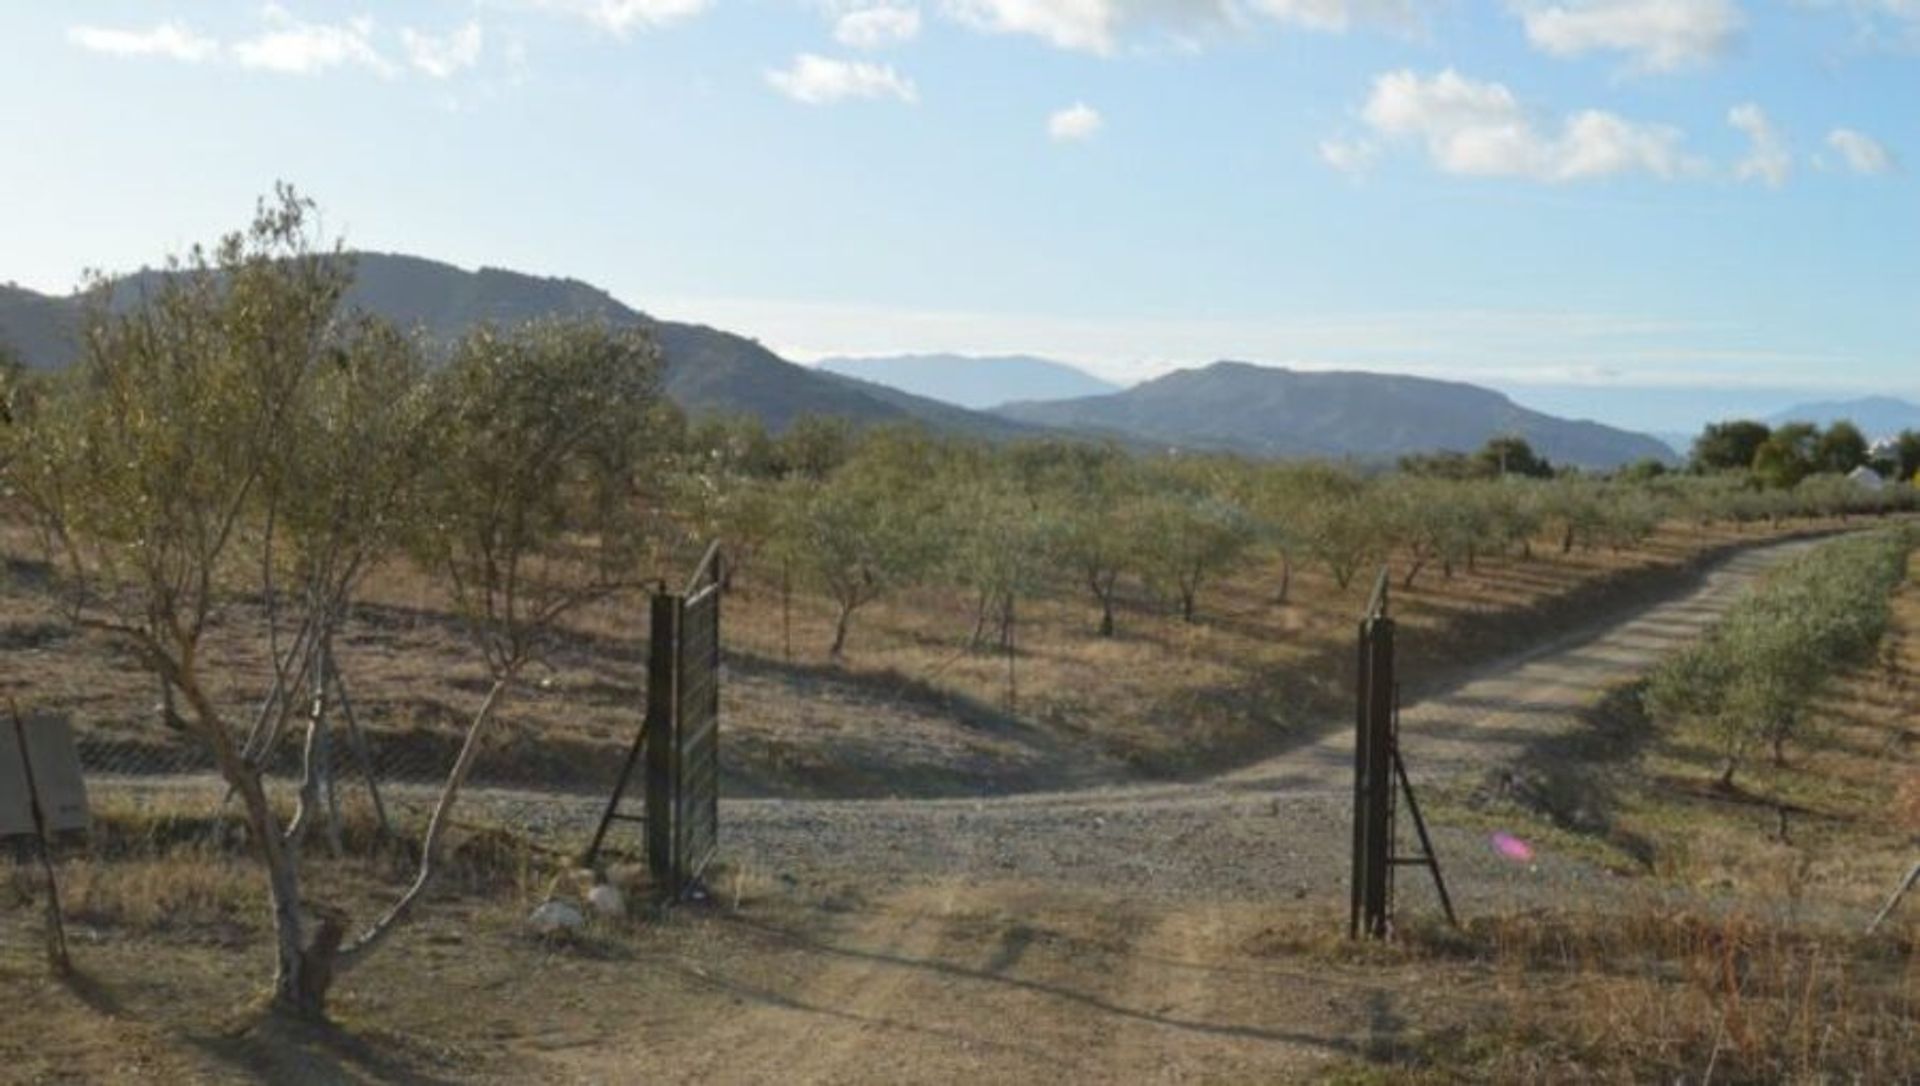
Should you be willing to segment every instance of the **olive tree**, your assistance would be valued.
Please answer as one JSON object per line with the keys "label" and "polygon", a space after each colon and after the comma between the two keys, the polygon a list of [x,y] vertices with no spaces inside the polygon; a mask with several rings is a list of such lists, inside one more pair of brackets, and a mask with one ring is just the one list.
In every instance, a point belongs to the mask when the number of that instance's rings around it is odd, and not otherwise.
{"label": "olive tree", "polygon": [[948,493],[945,522],[947,571],[952,581],[972,596],[975,616],[967,644],[974,649],[980,647],[990,620],[997,626],[997,647],[1010,651],[1015,610],[1019,599],[1039,590],[1053,564],[1062,529],[1057,512],[1017,485],[1016,481],[982,467],[955,481]]}
{"label": "olive tree", "polygon": [[1252,524],[1238,506],[1207,492],[1167,486],[1148,496],[1138,509],[1137,551],[1149,584],[1172,596],[1185,623],[1196,621],[1198,595],[1203,584],[1239,556],[1253,539]]}
{"label": "olive tree", "polygon": [[856,457],[822,480],[794,488],[784,508],[781,527],[782,551],[791,556],[797,573],[831,597],[837,609],[827,656],[835,660],[843,658],[854,614],[878,598],[921,575],[936,562],[940,540],[935,529],[934,503],[923,484],[932,474],[929,451],[923,440],[906,433],[870,434]]}
{"label": "olive tree", "polygon": [[80,360],[32,417],[7,470],[59,556],[73,619],[129,643],[187,706],[185,720],[241,803],[251,843],[266,873],[276,941],[273,1005],[303,1014],[321,1011],[339,937],[338,925],[313,924],[303,904],[297,852],[269,801],[259,765],[245,757],[228,718],[211,693],[202,641],[232,593],[268,567],[251,527],[270,471],[280,459],[328,347],[349,273],[336,255],[316,250],[307,232],[311,206],[284,188],[261,205],[249,230],[224,237],[211,254],[198,248],[148,281],[144,296],[110,308],[109,286],[98,283],[89,302]]}
{"label": "olive tree", "polygon": [[[235,795],[267,884],[276,959],[270,1006],[278,1012],[318,1018],[336,976],[363,961],[410,913],[433,878],[452,807],[508,685],[551,622],[625,576],[624,542],[637,435],[658,403],[657,361],[644,334],[543,327],[509,336],[483,332],[466,343],[431,393],[420,391],[416,357],[392,330],[346,318],[340,309],[352,266],[310,239],[311,205],[283,187],[248,228],[147,278],[144,293],[109,307],[104,286],[90,307],[79,364],[33,410],[5,470],[56,551],[73,619],[129,643],[181,698],[184,722]],[[234,602],[273,598],[283,572],[303,608],[336,615],[367,564],[404,539],[448,576],[496,680],[471,724],[433,813],[415,879],[394,906],[349,943],[349,915],[309,891],[301,863],[301,820],[286,826],[268,794],[260,757],[250,757],[218,697],[204,638]],[[431,514],[419,531],[401,512],[413,505]]]}
{"label": "olive tree", "polygon": [[1296,533],[1306,552],[1326,566],[1342,590],[1347,589],[1361,570],[1384,560],[1391,547],[1391,537],[1366,492],[1365,484],[1356,479],[1345,479],[1341,485],[1327,487],[1301,506],[1296,515]]}
{"label": "olive tree", "polygon": [[357,964],[411,914],[436,874],[452,811],[476,761],[488,729],[526,665],[537,657],[563,617],[590,603],[639,586],[646,525],[642,496],[659,470],[676,420],[662,393],[660,353],[650,335],[637,328],[616,328],[589,321],[544,320],[505,330],[484,325],[464,337],[431,389],[427,468],[420,488],[426,519],[412,542],[417,561],[443,575],[492,680],[469,723],[430,817],[414,879],[394,905],[338,953],[341,969]]}
{"label": "olive tree", "polygon": [[[414,527],[411,516],[426,463],[424,362],[416,343],[384,322],[364,318],[349,322],[310,376],[301,409],[288,419],[285,433],[275,443],[263,482],[262,566],[273,683],[246,753],[257,762],[270,756],[282,724],[304,679],[313,692],[302,750],[304,767],[298,808],[287,833],[297,845],[319,808],[320,792],[333,796],[328,720],[329,700],[340,686],[334,673],[330,642],[367,571],[401,544]],[[291,642],[283,650],[279,639],[283,585],[287,604],[300,616]],[[330,840],[338,849],[337,822],[329,819]]]}
{"label": "olive tree", "polygon": [[1055,556],[1066,572],[1087,589],[1101,613],[1096,628],[1099,637],[1114,637],[1117,631],[1116,617],[1120,578],[1139,569],[1141,489],[1138,473],[1131,461],[1111,449],[1066,454],[1049,477],[1051,500],[1059,508]]}

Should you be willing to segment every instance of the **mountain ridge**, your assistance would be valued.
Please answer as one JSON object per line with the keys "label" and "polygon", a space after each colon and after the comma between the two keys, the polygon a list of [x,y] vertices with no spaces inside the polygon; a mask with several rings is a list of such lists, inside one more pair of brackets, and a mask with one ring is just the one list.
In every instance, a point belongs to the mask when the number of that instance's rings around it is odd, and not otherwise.
{"label": "mountain ridge", "polygon": [[1555,463],[1605,469],[1645,458],[1673,461],[1674,452],[1656,438],[1589,421],[1562,419],[1522,407],[1500,392],[1467,383],[1363,371],[1304,371],[1229,360],[1167,374],[1116,394],[1062,401],[1005,405],[998,413],[1024,422],[1080,429],[1104,429],[1164,443],[1272,456],[1316,456],[1377,461],[1433,451],[1470,451],[1495,436],[1521,436]]}
{"label": "mountain ridge", "polygon": [[[666,362],[667,395],[690,414],[751,414],[777,432],[806,415],[835,415],[862,424],[919,422],[943,431],[997,439],[1041,433],[1037,428],[999,417],[819,373],[782,358],[750,338],[704,325],[663,320],[629,307],[604,290],[574,278],[538,276],[487,266],[471,271],[423,256],[354,250],[355,279],[346,296],[347,307],[374,313],[444,344],[483,320],[505,324],[544,316],[585,316],[652,330]],[[77,354],[81,300],[0,287],[0,336],[34,366],[53,369],[66,364]],[[113,279],[115,305],[128,302],[164,271],[144,269]]]}
{"label": "mountain ridge", "polygon": [[[1459,382],[1357,371],[1299,371],[1232,361],[1171,373],[1125,390],[1059,400],[1015,402],[986,413],[851,376],[789,362],[751,338],[703,325],[663,320],[626,305],[602,289],[576,279],[535,276],[489,266],[472,271],[423,257],[362,251],[350,254],[357,266],[348,306],[376,313],[444,344],[482,320],[506,323],[542,316],[587,316],[650,328],[666,358],[666,393],[691,415],[748,414],[779,432],[804,415],[834,415],[861,425],[917,423],[945,433],[997,440],[1069,435],[1146,447],[1216,450],[1265,457],[1322,457],[1386,461],[1401,455],[1476,447],[1492,436],[1517,433],[1557,463],[1605,468],[1644,457],[1673,460],[1673,452],[1654,438],[1590,422],[1562,419],[1521,407],[1499,392]],[[75,356],[82,301],[78,296],[54,297],[11,286],[0,289],[0,336],[35,366],[61,366]],[[145,270],[117,279],[116,304],[123,304],[160,271]]]}

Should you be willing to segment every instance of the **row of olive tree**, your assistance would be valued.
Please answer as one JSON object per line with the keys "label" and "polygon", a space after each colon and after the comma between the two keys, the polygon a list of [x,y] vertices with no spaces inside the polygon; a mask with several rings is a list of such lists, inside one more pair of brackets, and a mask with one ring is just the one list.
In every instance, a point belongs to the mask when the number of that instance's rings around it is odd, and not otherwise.
{"label": "row of olive tree", "polygon": [[1784,762],[1786,744],[1805,737],[1813,701],[1840,669],[1870,660],[1887,627],[1893,590],[1905,580],[1909,555],[1920,540],[1905,526],[1823,545],[1772,574],[1758,590],[1738,603],[1708,636],[1664,661],[1649,680],[1645,702],[1655,718],[1666,722],[1693,721],[1707,727],[1723,753],[1721,786],[1731,787],[1738,768],[1755,747],[1767,746],[1776,765]]}
{"label": "row of olive tree", "polygon": [[[312,205],[284,187],[262,204],[250,228],[174,262],[135,298],[100,283],[89,303],[80,361],[66,373],[30,384],[10,374],[0,456],[5,489],[39,527],[57,564],[73,620],[130,644],[186,708],[183,718],[238,799],[269,889],[276,953],[272,1006],[302,1016],[322,1016],[334,977],[364,961],[411,913],[435,877],[451,812],[503,701],[557,619],[638,579],[635,550],[676,422],[661,396],[659,355],[647,335],[586,324],[548,323],[471,332],[430,375],[419,342],[383,323],[347,310],[351,262],[312,237]],[[457,604],[492,683],[475,709],[424,833],[415,878],[389,909],[359,928],[305,886],[301,841],[317,799],[315,755],[325,689],[317,685],[296,812],[284,826],[263,771],[298,688],[371,567],[402,554],[437,576]],[[205,638],[225,610],[265,604],[273,679],[250,728],[222,699]]]}
{"label": "row of olive tree", "polygon": [[[837,610],[828,654],[843,654],[853,618],[871,602],[905,586],[941,583],[961,591],[971,603],[970,644],[1007,644],[1018,599],[1083,591],[1097,610],[1097,631],[1114,635],[1122,583],[1137,583],[1189,622],[1197,618],[1205,590],[1250,557],[1276,560],[1275,601],[1286,603],[1297,563],[1319,566],[1343,589],[1383,563],[1394,563],[1408,588],[1431,569],[1446,579],[1492,555],[1534,556],[1536,543],[1553,552],[1637,547],[1668,519],[1745,522],[1912,508],[1916,495],[1907,487],[1876,494],[1838,477],[1814,477],[1787,491],[1754,488],[1732,478],[1652,474],[1608,479],[1571,474],[1370,473],[1338,465],[1262,463],[1223,455],[1144,456],[1092,444],[1048,441],[992,446],[890,427],[859,434],[842,424],[811,420],[776,438],[749,422],[709,420],[690,430],[681,475],[682,508],[694,522],[729,540],[740,577],[770,566],[787,589],[797,584],[831,598]],[[1490,463],[1530,463],[1523,444]]]}

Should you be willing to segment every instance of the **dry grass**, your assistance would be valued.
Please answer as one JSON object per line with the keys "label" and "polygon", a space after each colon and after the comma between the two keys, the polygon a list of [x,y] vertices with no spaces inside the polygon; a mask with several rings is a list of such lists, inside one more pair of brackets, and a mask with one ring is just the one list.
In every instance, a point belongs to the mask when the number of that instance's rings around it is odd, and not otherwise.
{"label": "dry grass", "polygon": [[1448,1007],[1429,1007],[1419,1042],[1385,1063],[1347,1067],[1351,1079],[1544,1081],[1907,1082],[1920,1078],[1920,912],[1911,905],[1875,939],[1857,934],[1916,856],[1920,827],[1913,801],[1920,779],[1920,583],[1909,582],[1896,596],[1893,628],[1878,662],[1841,678],[1821,706],[1816,743],[1791,751],[1788,766],[1753,770],[1743,791],[1729,794],[1713,786],[1719,768],[1708,737],[1693,732],[1655,733],[1630,689],[1605,701],[1588,732],[1539,755],[1527,778],[1533,790],[1521,799],[1452,793],[1432,804],[1447,822],[1514,830],[1543,848],[1593,859],[1624,873],[1650,876],[1635,903],[1581,911],[1523,911],[1478,919],[1459,932],[1419,922],[1388,947],[1341,945],[1317,929],[1270,932],[1260,951],[1358,960],[1386,969],[1447,971]]}
{"label": "dry grass", "polygon": [[[1277,604],[1278,555],[1257,553],[1201,596],[1201,620],[1190,625],[1136,584],[1127,588],[1117,638],[1096,637],[1091,607],[1069,588],[1022,604],[1011,690],[1006,656],[966,649],[972,615],[961,593],[928,588],[888,597],[858,615],[847,661],[826,660],[832,609],[823,598],[796,595],[788,628],[772,571],[748,568],[727,602],[731,671],[722,706],[729,724],[727,779],[734,793],[812,795],[946,794],[1031,788],[1215,769],[1273,752],[1340,714],[1352,623],[1367,586],[1340,588],[1318,567],[1296,568],[1289,601]],[[1488,559],[1448,580],[1433,570],[1395,600],[1403,625],[1412,628],[1405,671],[1432,684],[1673,586],[1700,556],[1759,534],[1671,523],[1639,549]],[[432,779],[442,772],[487,684],[474,652],[438,585],[404,563],[378,569],[336,647],[385,775]],[[644,672],[643,600],[621,598],[578,613],[548,647],[541,664],[507,703],[478,772],[483,779],[602,790],[636,726]],[[153,682],[123,649],[64,625],[26,532],[0,524],[0,640],[23,665],[0,676],[0,691],[30,706],[69,711],[87,732],[101,763],[139,773],[191,766],[197,751],[155,724]],[[212,632],[206,654],[214,694],[234,720],[248,720],[268,678],[263,612],[237,603]]]}
{"label": "dry grass", "polygon": [[1389,949],[1372,949],[1373,964],[1412,986],[1420,975],[1449,993],[1428,1010],[1434,1023],[1386,1065],[1349,1065],[1339,1078],[1405,1081],[1657,1081],[1902,1083],[1920,1076],[1920,974],[1911,937],[1871,939],[1784,926],[1739,914],[1716,915],[1651,905],[1626,912],[1534,912],[1475,920],[1463,931],[1416,926]]}

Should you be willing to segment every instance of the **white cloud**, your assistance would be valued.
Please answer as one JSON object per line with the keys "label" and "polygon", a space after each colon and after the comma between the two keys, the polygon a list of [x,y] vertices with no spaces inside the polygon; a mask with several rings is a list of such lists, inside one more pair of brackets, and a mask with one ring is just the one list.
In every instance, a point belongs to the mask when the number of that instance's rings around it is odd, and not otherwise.
{"label": "white cloud", "polygon": [[1517,0],[1517,9],[1523,20],[1530,43],[1554,56],[1569,57],[1601,50],[1633,55],[1637,67],[1654,71],[1668,71],[1710,61],[1724,54],[1738,38],[1745,20],[1735,0],[1577,0],[1548,4],[1530,0]]}
{"label": "white cloud", "polygon": [[1861,132],[1845,128],[1836,128],[1826,136],[1826,144],[1840,154],[1841,158],[1852,172],[1865,175],[1882,175],[1896,172],[1899,164],[1892,153],[1884,144]]}
{"label": "white cloud", "polygon": [[947,9],[953,16],[978,29],[996,33],[1013,33],[1034,35],[1059,48],[1109,54],[1114,48],[1116,30],[1120,19],[1116,0],[947,0]]}
{"label": "white cloud", "polygon": [[1900,48],[1920,47],[1920,0],[1797,0],[1805,6],[1844,9],[1852,14],[1861,37],[1869,43]]}
{"label": "white cloud", "polygon": [[483,45],[483,28],[476,22],[470,22],[451,33],[440,37],[403,27],[400,34],[409,62],[414,68],[434,78],[445,79],[460,71],[474,66],[481,56]]}
{"label": "white cloud", "polygon": [[1070,106],[1054,112],[1048,117],[1047,130],[1050,138],[1057,142],[1079,142],[1089,140],[1101,130],[1104,122],[1101,113],[1081,101]]}
{"label": "white cloud", "polygon": [[1251,0],[1255,9],[1281,22],[1311,30],[1337,33],[1346,31],[1356,25],[1374,25],[1406,30],[1416,27],[1421,23],[1421,5],[1415,0]]}
{"label": "white cloud", "polygon": [[584,19],[596,26],[623,38],[633,30],[660,27],[698,15],[712,6],[713,0],[529,0],[535,7]]}
{"label": "white cloud", "polygon": [[219,43],[214,39],[196,34],[179,22],[165,22],[146,30],[134,30],[88,26],[75,26],[68,29],[68,41],[88,50],[116,56],[156,56],[189,63],[195,63],[211,59],[218,53]]}
{"label": "white cloud", "polygon": [[921,28],[921,14],[917,7],[882,5],[844,11],[835,22],[834,36],[840,43],[854,48],[873,49],[901,43],[916,38]]}
{"label": "white cloud", "polygon": [[1752,102],[1735,106],[1728,114],[1728,123],[1748,136],[1750,143],[1749,153],[1734,166],[1735,177],[1742,181],[1760,180],[1774,189],[1782,186],[1791,174],[1793,160],[1784,140],[1761,108]]}
{"label": "white cloud", "polygon": [[1380,148],[1378,144],[1368,140],[1329,139],[1321,142],[1318,149],[1319,156],[1326,165],[1340,172],[1356,176],[1367,173],[1379,156]]}
{"label": "white cloud", "polygon": [[1375,25],[1403,31],[1417,28],[1432,0],[943,0],[944,13],[975,29],[988,32],[1032,35],[1062,49],[1112,55],[1127,31],[1152,28],[1164,31],[1179,47],[1198,48],[1204,32],[1245,25],[1254,14],[1300,29],[1338,33],[1356,26]]}
{"label": "white cloud", "polygon": [[393,75],[399,69],[372,44],[373,21],[365,16],[338,24],[316,24],[299,21],[277,6],[268,6],[265,15],[274,28],[252,37],[233,43],[233,55],[243,67],[293,74],[310,74],[341,66],[363,67],[383,75]]}
{"label": "white cloud", "polygon": [[[1138,27],[1158,27],[1171,33],[1178,42],[1193,45],[1187,34],[1232,22],[1236,17],[1238,0],[943,0],[946,14],[973,28],[985,32],[1034,35],[1061,49],[1107,54],[1116,52],[1122,32]],[[1373,3],[1381,0],[1350,0],[1350,2]]]}
{"label": "white cloud", "polygon": [[1422,143],[1434,165],[1445,173],[1468,176],[1524,178],[1547,182],[1564,182],[1633,173],[1671,178],[1696,170],[1699,164],[1683,151],[1684,134],[1670,126],[1635,122],[1606,111],[1583,110],[1564,119],[1556,136],[1541,132],[1505,85],[1471,80],[1448,68],[1429,80],[1405,69],[1378,76],[1361,118],[1383,138]]}
{"label": "white cloud", "polygon": [[791,66],[784,70],[768,70],[766,80],[779,92],[799,102],[810,105],[825,105],[849,99],[893,98],[906,103],[917,102],[917,91],[912,81],[898,74],[892,66],[833,59],[811,54],[802,54],[795,57]]}

